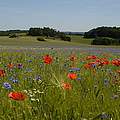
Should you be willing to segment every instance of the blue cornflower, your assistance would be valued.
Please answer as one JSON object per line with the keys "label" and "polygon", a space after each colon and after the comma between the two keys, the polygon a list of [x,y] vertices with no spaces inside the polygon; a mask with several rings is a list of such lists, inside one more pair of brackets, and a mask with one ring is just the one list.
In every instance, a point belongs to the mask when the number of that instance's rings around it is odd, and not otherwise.
{"label": "blue cornflower", "polygon": [[77,80],[81,80],[83,78],[77,78]]}
{"label": "blue cornflower", "polygon": [[69,65],[68,63],[65,63],[63,67],[67,68]]}
{"label": "blue cornflower", "polygon": [[102,119],[110,119],[111,118],[111,114],[107,114],[103,112],[104,113],[100,114],[94,118],[93,119],[95,120],[100,119],[104,120]]}
{"label": "blue cornflower", "polygon": [[111,115],[110,114],[102,113],[100,117],[102,119],[107,119],[111,118]]}
{"label": "blue cornflower", "polygon": [[92,67],[95,68],[96,66],[96,64],[92,64]]}
{"label": "blue cornflower", "polygon": [[11,81],[15,78],[12,77],[10,77],[9,80]]}
{"label": "blue cornflower", "polygon": [[12,88],[10,84],[6,82],[4,83],[3,84],[4,88],[9,89],[11,89]]}
{"label": "blue cornflower", "polygon": [[41,76],[36,76],[35,80],[41,80]]}
{"label": "blue cornflower", "polygon": [[32,72],[32,69],[31,68],[27,68],[26,71],[28,72]]}
{"label": "blue cornflower", "polygon": [[110,98],[114,99],[118,99],[119,97],[119,95],[114,95]]}
{"label": "blue cornflower", "polygon": [[80,70],[80,68],[70,68],[69,72],[81,71]]}
{"label": "blue cornflower", "polygon": [[18,80],[17,79],[13,79],[12,82],[14,83],[18,83]]}
{"label": "blue cornflower", "polygon": [[107,86],[109,85],[109,80],[108,79],[104,79],[104,85]]}
{"label": "blue cornflower", "polygon": [[20,62],[18,65],[18,69],[22,69],[23,67],[23,66]]}
{"label": "blue cornflower", "polygon": [[33,60],[28,60],[29,63],[33,62],[31,61]]}

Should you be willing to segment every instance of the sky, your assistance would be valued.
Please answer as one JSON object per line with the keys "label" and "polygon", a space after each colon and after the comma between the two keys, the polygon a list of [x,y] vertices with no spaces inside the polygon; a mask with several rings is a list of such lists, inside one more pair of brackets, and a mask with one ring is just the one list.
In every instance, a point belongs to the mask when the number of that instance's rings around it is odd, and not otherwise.
{"label": "sky", "polygon": [[0,0],[0,30],[21,29],[28,29],[31,27],[49,27],[53,28],[57,30],[63,31],[84,32],[88,31],[91,29],[102,26],[115,26],[119,27],[120,25],[120,12],[119,14],[120,8],[120,0]]}

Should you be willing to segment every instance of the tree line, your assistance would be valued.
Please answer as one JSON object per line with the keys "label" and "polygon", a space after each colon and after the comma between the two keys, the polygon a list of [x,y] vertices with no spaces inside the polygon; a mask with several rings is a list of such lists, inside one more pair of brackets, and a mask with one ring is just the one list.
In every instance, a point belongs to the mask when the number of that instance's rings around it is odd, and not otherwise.
{"label": "tree line", "polygon": [[6,31],[0,31],[0,36],[8,36],[12,34],[22,33],[26,33],[27,35],[28,30],[8,30]]}
{"label": "tree line", "polygon": [[120,45],[120,27],[103,27],[105,26],[96,28],[84,33],[84,37],[87,38],[94,38],[94,39],[91,43],[91,44],[96,45]]}
{"label": "tree line", "polygon": [[12,30],[4,31],[0,31],[0,36],[9,36],[10,38],[17,37],[17,34],[22,33],[26,33],[26,36],[36,36],[49,37],[53,37],[55,39],[56,38],[60,38],[61,40],[68,41],[70,42],[71,40],[71,38],[69,37],[63,32],[58,31],[52,28],[46,27],[42,27],[44,28],[31,28],[28,30]]}
{"label": "tree line", "polygon": [[55,39],[56,38],[60,38],[61,40],[68,41],[70,42],[71,40],[71,38],[67,36],[66,35],[64,32],[61,32],[56,30],[52,28],[46,27],[42,27],[44,28],[30,28],[28,32],[28,35],[35,36],[39,36],[52,37]]}

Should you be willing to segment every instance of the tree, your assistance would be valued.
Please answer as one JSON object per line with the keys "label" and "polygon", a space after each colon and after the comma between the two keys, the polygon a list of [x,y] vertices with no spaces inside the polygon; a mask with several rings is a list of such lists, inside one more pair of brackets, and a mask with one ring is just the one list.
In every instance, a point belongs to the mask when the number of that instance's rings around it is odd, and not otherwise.
{"label": "tree", "polygon": [[84,37],[87,38],[95,38],[96,36],[99,37],[105,37],[116,38],[120,38],[120,27],[116,28],[118,27],[98,27],[98,28],[90,30],[91,31],[85,32]]}
{"label": "tree", "polygon": [[93,45],[120,45],[119,41],[120,43],[120,41],[112,38],[106,37],[97,37],[90,43]]}

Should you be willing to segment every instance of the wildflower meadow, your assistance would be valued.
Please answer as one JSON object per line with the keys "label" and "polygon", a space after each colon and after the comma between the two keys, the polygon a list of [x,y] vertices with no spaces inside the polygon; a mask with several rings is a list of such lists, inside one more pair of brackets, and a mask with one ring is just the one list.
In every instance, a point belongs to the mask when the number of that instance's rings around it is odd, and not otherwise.
{"label": "wildflower meadow", "polygon": [[0,49],[0,120],[120,120],[120,54],[118,53],[107,51],[98,51],[90,52],[86,50],[72,49],[47,48],[29,49]]}

